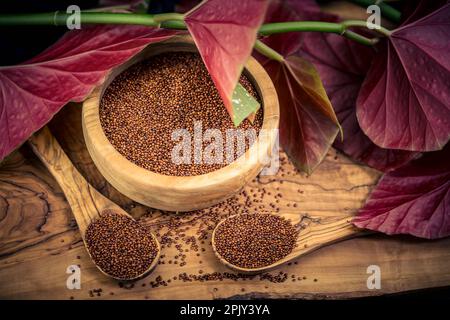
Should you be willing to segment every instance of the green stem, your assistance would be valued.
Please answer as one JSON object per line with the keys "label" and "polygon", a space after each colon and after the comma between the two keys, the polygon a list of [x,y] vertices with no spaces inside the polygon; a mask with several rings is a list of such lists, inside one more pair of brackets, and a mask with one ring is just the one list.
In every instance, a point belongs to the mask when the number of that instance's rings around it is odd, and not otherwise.
{"label": "green stem", "polygon": [[[367,27],[366,21],[360,20],[350,20],[340,23],[336,23],[312,21],[282,22],[265,24],[260,27],[259,32],[260,35],[268,35],[280,33],[305,31],[310,32],[320,32],[333,33],[341,35],[359,43],[370,46],[377,42],[377,39],[368,38],[352,31],[347,29],[350,27]],[[81,24],[128,24],[141,25],[173,29],[186,29],[183,15],[176,13],[167,13],[151,15],[149,14],[125,13],[97,12],[82,12],[80,19]],[[0,26],[13,25],[50,25],[63,26],[71,15],[64,12],[57,11],[52,13],[25,14],[5,15],[0,15]],[[282,61],[283,57],[273,50],[260,42],[256,42],[255,46],[258,51],[276,60]],[[389,36],[392,32],[382,27],[379,29],[373,29],[385,36]]]}
{"label": "green stem", "polygon": [[376,38],[368,38],[361,35],[350,30],[345,30],[343,34],[343,36],[349,39],[365,45],[371,46],[375,45],[378,41],[380,39]]}
{"label": "green stem", "polygon": [[[178,28],[184,25],[183,18],[185,17],[181,14],[175,13],[150,15],[150,14],[98,12],[82,12],[80,19],[81,24],[128,24],[132,25],[159,26],[159,24],[164,23],[168,26],[172,26]],[[68,18],[73,15],[58,11],[50,13],[20,14],[0,15],[0,25],[48,25],[65,26]]]}
{"label": "green stem", "polygon": [[[83,12],[80,16],[81,24],[129,24],[151,26],[157,27],[159,23],[154,17],[158,15],[141,14],[98,12]],[[46,25],[65,26],[68,18],[73,15],[57,11],[50,13],[20,14],[0,15],[0,25]]]}
{"label": "green stem", "polygon": [[292,22],[286,22],[270,23],[262,25],[259,30],[259,33],[263,35],[268,35],[280,33],[301,31],[320,32],[336,33],[340,34],[343,32],[343,28],[340,24],[336,23],[323,22],[313,21],[294,21]]}
{"label": "green stem", "polygon": [[365,8],[366,8],[371,5],[375,4],[379,6],[382,16],[395,23],[399,23],[401,20],[401,12],[389,5],[383,2],[375,0],[350,0],[350,1],[359,5]]}
{"label": "green stem", "polygon": [[[342,23],[319,22],[315,21],[298,21],[294,22],[285,22],[271,23],[262,25],[258,32],[263,35],[269,35],[278,33],[291,32],[305,31],[310,32],[318,32],[333,33],[338,34],[365,45],[371,46],[377,41],[373,40],[346,29],[350,26],[347,26]],[[366,27],[366,21],[352,20],[354,21],[358,21]]]}
{"label": "green stem", "polygon": [[163,21],[160,23],[160,27],[163,28],[169,29],[186,30],[187,28],[185,22],[182,20],[170,20],[166,21]]}
{"label": "green stem", "polygon": [[[182,14],[174,13],[167,13],[151,15],[147,14],[127,13],[93,12],[83,12],[80,16],[81,24],[129,24],[150,26],[167,28],[172,29],[186,29]],[[282,22],[265,24],[260,27],[259,34],[264,35],[268,35],[280,33],[305,31],[312,32],[323,32],[339,34],[366,45],[373,45],[373,40],[357,34],[347,31],[347,28],[353,26],[362,27],[366,27],[366,21],[360,20],[350,20],[342,23],[336,23],[312,21]],[[0,25],[52,25],[63,26],[71,15],[63,12],[56,11],[52,13],[22,14],[6,15],[0,15]],[[384,28],[374,30],[376,30],[384,35],[388,36],[391,32]]]}
{"label": "green stem", "polygon": [[[168,28],[171,29],[186,29],[186,26],[183,20],[184,16],[182,14],[174,13],[169,13],[150,15],[150,14],[98,12],[88,12],[84,11],[80,16],[80,20],[81,24],[120,24],[139,25]],[[65,26],[67,20],[71,15],[64,12],[55,11],[57,12],[46,13],[26,14],[18,14],[0,15],[0,26],[19,25],[46,25]]]}
{"label": "green stem", "polygon": [[256,40],[254,47],[258,52],[271,59],[275,60],[279,62],[283,62],[284,61],[284,57],[276,51],[271,48],[259,40]]}
{"label": "green stem", "polygon": [[154,20],[158,22],[162,22],[172,20],[184,21],[184,15],[179,13],[161,13],[163,14],[158,14],[154,15]]}
{"label": "green stem", "polygon": [[[346,20],[341,23],[345,28],[354,27],[360,27],[367,28],[368,26],[366,21],[358,20]],[[391,31],[379,25],[377,29],[375,25],[373,25],[373,29],[370,29],[377,32],[387,37],[388,37],[391,35]]]}

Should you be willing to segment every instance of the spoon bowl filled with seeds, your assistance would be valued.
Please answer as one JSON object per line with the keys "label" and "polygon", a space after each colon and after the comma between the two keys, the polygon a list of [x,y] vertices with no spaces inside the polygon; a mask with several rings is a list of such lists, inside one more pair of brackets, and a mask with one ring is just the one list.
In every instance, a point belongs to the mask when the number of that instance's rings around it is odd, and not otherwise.
{"label": "spoon bowl filled with seeds", "polygon": [[161,249],[160,245],[156,237],[146,227],[142,225],[127,214],[120,213],[116,210],[107,209],[101,212],[99,216],[88,225],[85,235],[85,240],[86,246],[91,257],[98,268],[105,274],[118,280],[127,281],[134,281],[142,278],[148,275],[156,266],[159,260]]}
{"label": "spoon bowl filled with seeds", "polygon": [[351,224],[349,215],[324,223],[309,216],[296,213],[249,213],[229,216],[217,224],[213,231],[212,238],[212,245],[214,253],[222,264],[240,273],[254,274],[268,271],[296,259],[305,254],[329,244],[360,234],[359,230]]}
{"label": "spoon bowl filled with seeds", "polygon": [[[261,153],[270,157],[277,138],[279,117],[278,100],[274,86],[263,67],[255,59],[250,58],[239,81],[240,86],[246,90],[248,96],[261,106],[252,116],[245,120],[236,128],[224,105],[216,88],[191,38],[178,36],[165,41],[150,45],[135,57],[114,70],[100,87],[96,88],[83,104],[82,123],[86,145],[94,163],[109,183],[122,193],[135,201],[154,208],[170,211],[189,211],[209,207],[235,195],[268,164],[261,161]],[[236,129],[255,133],[255,139],[245,143],[243,148],[234,147],[230,159],[226,156],[217,158],[215,152],[212,163],[205,160],[211,141],[217,142],[221,150],[226,150],[229,130]],[[173,155],[186,135],[190,140],[184,145],[190,151],[182,163],[175,161]],[[177,130],[183,130],[183,137],[178,135]]]}

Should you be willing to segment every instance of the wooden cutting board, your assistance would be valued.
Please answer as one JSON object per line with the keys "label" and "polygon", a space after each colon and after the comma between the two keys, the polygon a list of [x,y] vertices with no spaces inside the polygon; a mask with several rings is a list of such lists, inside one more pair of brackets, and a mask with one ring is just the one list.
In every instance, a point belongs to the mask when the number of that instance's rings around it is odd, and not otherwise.
{"label": "wooden cutting board", "polygon": [[[245,208],[250,212],[282,212],[300,216],[305,232],[319,228],[325,228],[346,217],[351,218],[362,204],[380,176],[379,172],[353,162],[334,150],[330,151],[325,160],[310,177],[297,173],[283,154],[281,171],[274,177],[261,177],[254,181],[238,196],[221,205],[209,209],[178,215],[156,211],[133,202],[114,190],[97,171],[85,148],[81,130],[79,105],[73,104],[65,108],[50,124],[50,128],[78,169],[96,189],[150,226],[156,232],[163,245],[162,262],[150,276],[133,284],[123,284],[103,276],[90,261],[63,193],[45,168],[26,145],[10,156],[0,167],[0,298],[67,299],[131,298],[142,299],[199,299],[241,297],[336,298],[374,295],[450,285],[450,239],[428,241],[407,237],[391,237],[376,235],[354,238],[315,251],[288,264],[264,274],[247,278],[232,272],[217,261],[209,244],[212,228],[223,217],[240,212]],[[81,272],[81,290],[66,289],[67,268],[71,265],[79,265]],[[381,289],[370,290],[366,286],[368,265],[378,265],[381,269]],[[346,225],[343,230],[354,232],[352,226]],[[330,235],[337,231],[329,228]]]}

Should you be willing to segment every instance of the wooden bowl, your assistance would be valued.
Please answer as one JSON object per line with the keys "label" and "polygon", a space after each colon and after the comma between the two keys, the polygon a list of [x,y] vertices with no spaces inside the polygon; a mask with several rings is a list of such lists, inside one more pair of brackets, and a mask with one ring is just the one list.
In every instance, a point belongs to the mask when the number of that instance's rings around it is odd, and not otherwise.
{"label": "wooden bowl", "polygon": [[[102,85],[96,88],[83,103],[82,122],[84,138],[89,152],[96,166],[109,183],[126,196],[140,203],[154,208],[171,211],[189,211],[205,208],[223,201],[239,192],[243,186],[256,177],[265,165],[259,161],[258,152],[264,152],[270,156],[277,138],[277,131],[279,119],[279,109],[276,91],[270,78],[263,68],[255,59],[251,57],[245,67],[244,72],[254,85],[260,96],[264,110],[264,115],[262,128],[269,134],[260,134],[257,140],[241,158],[218,170],[206,174],[194,176],[169,176],[149,171],[133,163],[120,154],[108,140],[101,126],[99,114],[99,105],[104,91],[117,75],[134,64],[152,56],[166,52],[193,52],[197,51],[191,39],[186,37],[175,37],[165,41],[150,45],[139,54],[129,61],[113,70]],[[240,161],[243,156],[246,161]]]}

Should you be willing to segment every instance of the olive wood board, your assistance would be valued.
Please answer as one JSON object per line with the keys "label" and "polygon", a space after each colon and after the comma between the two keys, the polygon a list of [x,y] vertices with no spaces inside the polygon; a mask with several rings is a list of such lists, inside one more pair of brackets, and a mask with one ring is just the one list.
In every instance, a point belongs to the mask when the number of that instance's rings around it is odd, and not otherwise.
{"label": "olive wood board", "polygon": [[[134,283],[121,283],[102,275],[90,260],[65,197],[57,183],[26,144],[0,164],[0,298],[11,299],[191,299],[277,297],[290,298],[347,298],[377,295],[437,287],[450,286],[450,238],[428,241],[406,236],[395,237],[378,234],[354,238],[321,248],[266,273],[248,278],[240,277],[217,260],[209,243],[214,222],[245,207],[251,212],[279,212],[297,216],[305,233],[330,227],[327,234],[334,234],[333,221],[351,218],[362,205],[380,176],[379,172],[354,162],[332,149],[324,161],[310,177],[296,171],[283,154],[281,171],[275,177],[260,177],[244,188],[246,195],[238,195],[228,206],[181,214],[159,212],[133,202],[112,188],[97,171],[85,147],[82,134],[80,104],[69,104],[52,121],[49,127],[81,174],[100,192],[164,237],[172,241],[172,245],[163,247],[162,258],[165,264],[158,265],[151,275]],[[206,236],[205,240],[197,240],[198,252],[182,242],[180,254],[177,250],[176,233],[168,236],[164,232],[167,225],[175,225],[184,238]],[[65,284],[69,276],[66,271],[70,265],[79,265],[81,272],[81,290],[68,290]],[[381,289],[367,289],[367,267],[377,264],[381,270]],[[180,280],[180,273],[199,279],[213,272],[217,272],[225,279],[221,280],[186,281]],[[345,223],[343,230],[350,230],[349,237],[356,229]],[[184,266],[174,256],[186,255]],[[278,283],[270,280],[278,277],[286,280]],[[314,249],[313,243],[309,241],[306,250]]]}

